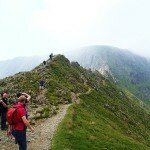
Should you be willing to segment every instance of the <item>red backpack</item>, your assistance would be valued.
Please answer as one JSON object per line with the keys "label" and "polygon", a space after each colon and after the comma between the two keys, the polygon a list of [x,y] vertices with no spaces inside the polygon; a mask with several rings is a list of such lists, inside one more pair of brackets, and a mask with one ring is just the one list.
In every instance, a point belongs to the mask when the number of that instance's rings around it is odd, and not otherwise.
{"label": "red backpack", "polygon": [[18,107],[16,106],[12,106],[14,107],[9,108],[6,114],[6,118],[9,125],[15,125],[13,124],[17,123],[15,119],[14,120],[15,116],[15,115],[17,111]]}

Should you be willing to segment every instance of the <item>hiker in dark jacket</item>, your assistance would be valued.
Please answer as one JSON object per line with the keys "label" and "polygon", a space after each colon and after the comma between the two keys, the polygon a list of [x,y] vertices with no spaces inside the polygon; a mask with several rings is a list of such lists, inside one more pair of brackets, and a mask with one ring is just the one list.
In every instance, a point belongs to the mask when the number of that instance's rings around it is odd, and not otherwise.
{"label": "hiker in dark jacket", "polygon": [[42,78],[40,81],[39,79],[39,87],[40,89],[44,89],[45,82]]}
{"label": "hiker in dark jacket", "polygon": [[53,58],[53,53],[52,52],[49,56],[51,61]]}
{"label": "hiker in dark jacket", "polygon": [[1,95],[0,106],[1,122],[1,130],[6,130],[7,129],[6,122],[6,114],[8,107],[8,96],[9,96],[7,92],[3,92]]}
{"label": "hiker in dark jacket", "polygon": [[34,130],[31,126],[29,122],[26,117],[26,113],[25,106],[27,99],[24,95],[22,95],[18,98],[18,102],[16,106],[17,108],[16,112],[14,116],[15,122],[17,122],[13,125],[13,129],[12,133],[15,138],[15,139],[19,146],[19,150],[27,150],[26,132],[26,127],[28,127],[33,133],[34,131]]}
{"label": "hiker in dark jacket", "polygon": [[44,88],[45,84],[45,80],[44,79],[40,79],[39,82],[39,92],[41,93]]}
{"label": "hiker in dark jacket", "polygon": [[46,65],[46,61],[43,61],[43,65],[45,66]]}

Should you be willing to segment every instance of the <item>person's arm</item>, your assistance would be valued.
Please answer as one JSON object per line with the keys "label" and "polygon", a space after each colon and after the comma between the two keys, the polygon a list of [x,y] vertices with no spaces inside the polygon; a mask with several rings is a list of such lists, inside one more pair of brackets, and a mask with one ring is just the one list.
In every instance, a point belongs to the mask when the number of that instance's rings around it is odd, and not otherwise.
{"label": "person's arm", "polygon": [[29,102],[31,98],[31,96],[26,93],[21,93],[27,97],[27,102]]}
{"label": "person's arm", "polygon": [[22,119],[24,124],[33,132],[34,132],[34,130],[31,126],[29,122],[26,118],[26,116],[23,116]]}
{"label": "person's arm", "polygon": [[4,100],[0,100],[0,103],[4,106],[2,107],[8,108],[8,105],[7,104],[2,101]]}
{"label": "person's arm", "polygon": [[7,136],[10,136],[12,133],[12,126],[10,125],[8,125],[7,134]]}

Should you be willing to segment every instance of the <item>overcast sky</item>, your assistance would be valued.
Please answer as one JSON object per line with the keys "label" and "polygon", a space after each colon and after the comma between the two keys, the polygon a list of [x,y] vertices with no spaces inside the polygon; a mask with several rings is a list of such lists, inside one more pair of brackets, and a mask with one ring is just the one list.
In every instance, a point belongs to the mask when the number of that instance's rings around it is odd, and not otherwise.
{"label": "overcast sky", "polygon": [[20,56],[26,56],[50,53],[51,51],[55,52],[72,50],[76,48],[91,45],[109,45],[122,48],[131,50],[135,52],[144,56],[150,57],[150,21],[149,17],[150,11],[150,0],[0,0],[0,60],[2,60]]}

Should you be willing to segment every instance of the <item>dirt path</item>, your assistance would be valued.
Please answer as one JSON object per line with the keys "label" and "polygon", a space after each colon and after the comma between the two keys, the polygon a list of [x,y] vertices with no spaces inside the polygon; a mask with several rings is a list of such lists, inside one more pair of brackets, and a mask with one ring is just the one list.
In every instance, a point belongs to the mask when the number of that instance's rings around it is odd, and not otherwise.
{"label": "dirt path", "polygon": [[[50,147],[53,136],[59,124],[65,116],[66,113],[68,108],[71,104],[67,104],[69,105],[61,105],[58,113],[54,116],[50,118],[48,118],[37,123],[36,124],[38,125],[34,126],[35,132],[36,133],[32,133],[28,131],[27,132],[27,139],[31,140],[30,141],[28,144],[28,150],[50,150]],[[14,140],[7,137],[6,132],[6,131],[4,132],[0,131],[0,150],[18,150],[18,145],[16,144],[14,144]],[[79,96],[84,93],[80,93],[74,94],[76,93],[71,93],[72,97],[72,101],[77,103],[78,104],[80,103],[80,99]],[[88,91],[84,94],[88,94],[91,92],[91,88],[87,86],[87,80],[83,77],[82,77],[84,81],[84,85],[88,87]],[[43,95],[45,94],[41,93],[43,94],[39,96],[37,100],[39,101],[44,98]]]}
{"label": "dirt path", "polygon": [[[70,104],[66,105],[62,105],[60,108],[59,112],[54,116],[50,118],[44,120],[36,126],[34,127],[35,129],[35,133],[27,132],[27,136],[30,141],[28,144],[28,150],[49,150],[50,148],[51,143],[54,133],[56,130],[60,122],[61,122],[65,115]],[[0,132],[0,139],[1,137],[0,146],[0,150],[18,150],[18,145],[14,144],[14,140],[7,138],[6,133],[7,132]]]}

